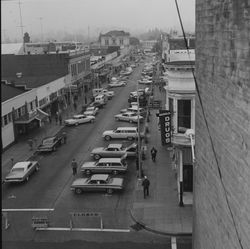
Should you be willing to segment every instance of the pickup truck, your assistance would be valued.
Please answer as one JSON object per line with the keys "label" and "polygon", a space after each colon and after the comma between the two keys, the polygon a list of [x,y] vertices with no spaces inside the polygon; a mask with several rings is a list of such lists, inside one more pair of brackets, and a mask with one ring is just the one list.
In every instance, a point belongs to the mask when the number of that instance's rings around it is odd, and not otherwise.
{"label": "pickup truck", "polygon": [[55,151],[57,147],[61,145],[63,141],[63,135],[60,134],[58,135],[47,137],[43,139],[41,144],[38,147],[36,151],[39,152],[48,152]]}

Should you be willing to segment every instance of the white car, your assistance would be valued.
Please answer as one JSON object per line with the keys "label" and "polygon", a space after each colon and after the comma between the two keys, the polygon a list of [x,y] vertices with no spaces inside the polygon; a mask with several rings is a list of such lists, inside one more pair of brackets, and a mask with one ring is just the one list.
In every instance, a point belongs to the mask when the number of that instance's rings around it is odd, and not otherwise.
{"label": "white car", "polygon": [[139,117],[136,112],[126,112],[124,113],[123,113],[115,115],[115,119],[118,121],[126,121],[131,123],[134,122],[138,122],[138,118],[140,122],[141,121],[143,120],[143,117],[139,115]]}
{"label": "white car", "polygon": [[[119,127],[113,130],[107,130],[103,132],[102,137],[107,141],[111,140],[112,139],[125,139],[132,140],[138,137],[138,131],[137,127]],[[140,133],[140,138],[143,138],[144,136],[144,134],[142,133]]]}
{"label": "white car", "polygon": [[87,107],[86,111],[83,113],[84,115],[89,116],[95,116],[98,112],[99,108],[93,106],[91,107]]}
{"label": "white car", "polygon": [[139,85],[140,84],[150,84],[154,81],[150,80],[149,80],[145,78],[144,78],[140,80],[138,80]]}
{"label": "white car", "polygon": [[5,178],[4,182],[21,182],[28,181],[32,173],[39,170],[40,166],[38,162],[36,161],[25,161],[23,162],[19,162],[14,165],[9,173]]}
{"label": "white car", "polygon": [[112,82],[107,85],[110,87],[117,87],[126,86],[126,81],[119,81],[117,82]]}
{"label": "white car", "polygon": [[[134,105],[126,109],[121,109],[120,112],[123,113],[131,112],[137,114],[138,112],[138,105]],[[142,115],[146,113],[146,110],[142,108],[139,107],[139,115]]]}
{"label": "white car", "polygon": [[70,119],[68,119],[64,121],[66,123],[64,124],[68,126],[75,125],[79,125],[79,124],[91,122],[91,123],[95,121],[95,117],[93,116],[87,116],[83,114],[78,114],[80,115],[75,115]]}
{"label": "white car", "polygon": [[108,97],[108,99],[112,99],[112,98],[114,95],[114,91],[108,91],[107,89],[103,89],[102,93]]}

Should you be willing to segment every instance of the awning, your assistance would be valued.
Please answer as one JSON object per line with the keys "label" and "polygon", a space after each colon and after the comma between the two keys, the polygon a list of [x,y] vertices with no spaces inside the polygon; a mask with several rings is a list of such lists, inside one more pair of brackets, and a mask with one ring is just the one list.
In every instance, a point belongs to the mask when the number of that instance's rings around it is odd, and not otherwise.
{"label": "awning", "polygon": [[48,118],[49,114],[48,114],[40,109],[38,107],[37,112],[37,116],[34,118],[40,121],[42,121]]}

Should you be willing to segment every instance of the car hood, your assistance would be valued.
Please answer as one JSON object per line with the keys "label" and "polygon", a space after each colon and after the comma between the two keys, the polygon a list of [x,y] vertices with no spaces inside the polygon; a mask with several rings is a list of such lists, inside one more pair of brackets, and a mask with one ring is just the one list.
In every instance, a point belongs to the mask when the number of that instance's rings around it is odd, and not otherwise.
{"label": "car hood", "polygon": [[51,144],[48,144],[44,145],[40,145],[38,146],[39,150],[41,148],[49,148],[53,145]]}
{"label": "car hood", "polygon": [[83,185],[87,185],[87,182],[88,178],[78,178],[80,179],[76,179],[75,182],[74,180],[71,186],[73,187],[77,186],[81,185],[79,186]]}
{"label": "car hood", "polygon": [[113,130],[107,130],[103,132],[103,135],[109,134],[113,133]]}
{"label": "car hood", "polygon": [[75,120],[73,119],[69,119],[65,120],[65,122],[75,122]]}
{"label": "car hood", "polygon": [[11,172],[4,178],[7,179],[14,179],[23,177],[25,174],[24,172]]}
{"label": "car hood", "polygon": [[93,161],[89,162],[85,162],[81,167],[81,168],[90,167],[95,167],[95,162],[91,162]]}
{"label": "car hood", "polygon": [[124,179],[122,178],[115,177],[114,179],[113,177],[112,185],[116,185],[123,186]]}
{"label": "car hood", "polygon": [[96,153],[104,151],[104,147],[96,147],[98,148],[94,148],[91,153]]}
{"label": "car hood", "polygon": [[94,111],[85,111],[84,113],[85,115],[89,115],[90,116],[91,114],[92,116]]}

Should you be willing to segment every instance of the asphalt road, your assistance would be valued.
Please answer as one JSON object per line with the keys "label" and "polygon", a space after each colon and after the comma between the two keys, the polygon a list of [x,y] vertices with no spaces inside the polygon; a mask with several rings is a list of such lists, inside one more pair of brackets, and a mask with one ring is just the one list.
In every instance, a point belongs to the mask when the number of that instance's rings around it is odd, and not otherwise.
{"label": "asphalt road", "polygon": [[[101,136],[104,130],[111,129],[121,126],[132,126],[128,123],[115,121],[114,115],[121,111],[119,110],[128,106],[128,98],[129,92],[136,90],[136,82],[140,75],[141,66],[135,70],[131,76],[126,87],[113,88],[115,95],[98,114],[94,123],[85,124],[74,127],[67,127],[65,128],[68,135],[67,144],[60,146],[56,152],[47,154],[38,154],[34,160],[38,160],[41,166],[40,171],[34,174],[27,183],[19,184],[5,184],[2,189],[2,208],[6,209],[43,208],[52,208],[55,210],[49,213],[35,212],[19,212],[9,213],[8,216],[11,226],[6,233],[6,239],[14,235],[17,239],[30,238],[31,220],[33,216],[41,216],[45,215],[49,218],[51,226],[56,227],[69,227],[70,215],[71,212],[101,212],[104,224],[104,228],[117,229],[128,229],[132,222],[129,215],[129,209],[133,200],[133,192],[136,181],[135,162],[131,160],[128,161],[129,167],[128,172],[124,175],[125,181],[125,188],[123,192],[110,195],[103,193],[86,193],[81,195],[77,195],[70,191],[70,186],[74,178],[72,175],[71,162],[74,157],[80,165],[85,161],[91,161],[90,151],[95,147],[109,144]],[[100,220],[97,218],[73,218],[73,223],[74,227],[100,227]],[[76,177],[82,177],[80,171]]]}

